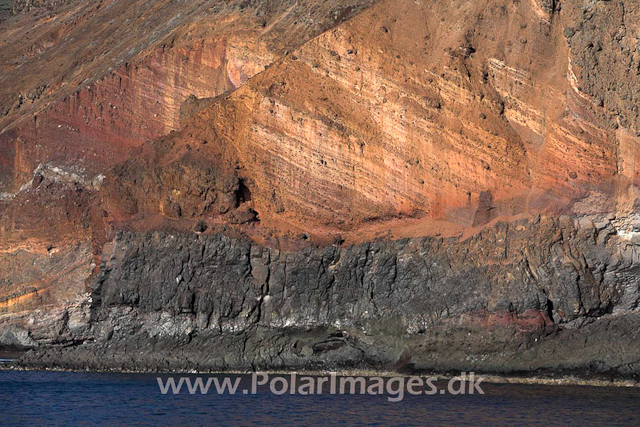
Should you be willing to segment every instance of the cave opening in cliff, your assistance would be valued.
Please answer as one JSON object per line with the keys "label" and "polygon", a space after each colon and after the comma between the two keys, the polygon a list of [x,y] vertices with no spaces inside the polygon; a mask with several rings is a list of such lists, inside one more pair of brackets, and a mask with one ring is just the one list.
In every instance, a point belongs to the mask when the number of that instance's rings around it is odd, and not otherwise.
{"label": "cave opening in cliff", "polygon": [[244,203],[247,202],[251,201],[251,192],[250,190],[242,179],[239,182],[239,186],[237,191],[236,189],[236,205],[239,206]]}

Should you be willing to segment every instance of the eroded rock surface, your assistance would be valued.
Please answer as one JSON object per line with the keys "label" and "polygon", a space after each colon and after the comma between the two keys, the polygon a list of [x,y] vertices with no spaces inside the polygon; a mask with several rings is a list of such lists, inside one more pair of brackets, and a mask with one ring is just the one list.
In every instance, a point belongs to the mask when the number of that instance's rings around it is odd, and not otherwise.
{"label": "eroded rock surface", "polygon": [[245,239],[165,233],[120,233],[104,252],[101,269],[92,286],[91,329],[80,346],[28,354],[22,361],[30,366],[108,369],[195,369],[366,368],[395,369],[400,367],[427,370],[473,369],[490,373],[576,370],[629,376],[638,375],[638,304],[640,300],[638,247],[640,230],[625,234],[630,222],[601,218],[542,218],[497,224],[468,239],[425,238],[375,242],[342,248],[335,246],[292,252],[267,249]]}
{"label": "eroded rock surface", "polygon": [[498,372],[591,372],[632,377],[638,374],[638,171],[640,60],[638,0],[449,2],[417,0],[346,1],[201,1],[187,2],[19,1],[2,24],[3,48],[0,52],[0,255],[0,345],[37,348],[20,362],[29,366],[116,369],[218,369],[375,367],[384,369],[467,370]]}

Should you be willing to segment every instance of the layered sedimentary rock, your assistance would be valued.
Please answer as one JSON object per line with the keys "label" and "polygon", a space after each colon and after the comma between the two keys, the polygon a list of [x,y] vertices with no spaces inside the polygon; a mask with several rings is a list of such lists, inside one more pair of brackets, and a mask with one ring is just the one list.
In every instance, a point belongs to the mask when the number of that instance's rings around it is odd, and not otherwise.
{"label": "layered sedimentary rock", "polygon": [[[15,48],[2,65],[15,76],[28,64],[39,64],[14,104],[12,87],[3,87],[2,180],[2,232],[7,241],[3,263],[7,277],[17,274],[24,263],[33,262],[39,268],[3,285],[2,342],[38,347],[22,361],[30,366],[173,369],[334,368],[354,366],[379,368],[470,369],[497,372],[582,370],[634,377],[638,372],[637,163],[639,135],[640,58],[637,1],[504,1],[447,3],[442,1],[308,2],[193,2],[168,22],[160,18],[168,6],[79,5],[69,1],[52,21],[37,21],[52,32],[64,11],[74,26],[103,38],[118,12],[140,24],[131,33],[143,41],[115,43],[95,59],[68,67],[69,84],[41,88],[42,63],[54,64],[48,56],[70,45],[65,30],[15,63]],[[48,235],[26,211],[30,206],[51,211]],[[11,38],[21,34],[13,25],[39,16],[24,14],[8,20]],[[52,275],[53,264],[61,271],[77,271],[65,286]]]}
{"label": "layered sedimentary rock", "polygon": [[[636,198],[637,114],[630,100],[636,99],[639,75],[634,71],[640,62],[638,54],[625,47],[633,37],[631,28],[620,46],[609,45],[603,56],[625,56],[631,68],[613,65],[600,74],[577,57],[568,45],[581,37],[594,39],[589,21],[582,22],[578,32],[564,31],[563,20],[572,21],[578,10],[612,21],[611,26],[624,24],[619,5],[599,2],[588,7],[570,3],[563,5],[563,12],[539,10],[530,2],[492,4],[488,13],[483,4],[471,2],[461,6],[407,2],[381,2],[346,23],[322,34],[197,115],[171,142],[171,147],[153,155],[161,161],[179,163],[189,148],[210,159],[222,159],[252,186],[253,206],[267,225],[287,223],[309,227],[356,228],[369,221],[402,216],[443,219],[469,227],[499,216],[526,213],[563,213],[632,212]],[[579,85],[589,79],[608,83],[606,105]],[[505,29],[506,34],[496,35],[496,28]]]}
{"label": "layered sedimentary rock", "polygon": [[127,148],[177,129],[180,105],[188,96],[213,97],[235,88],[270,64],[282,54],[355,13],[360,8],[371,3],[367,0],[343,2],[331,1],[314,2],[273,1],[202,1],[189,2],[162,1],[158,2],[53,2],[31,14],[22,13],[4,23],[0,99],[0,151],[3,155],[3,169],[0,173],[0,191],[14,191],[31,178],[32,171],[40,164],[52,162],[55,166],[78,167],[90,178],[125,159]]}
{"label": "layered sedimentary rock", "polygon": [[225,1],[165,2],[20,2],[13,4],[15,16],[3,22],[0,83],[0,230],[4,258],[2,281],[12,284],[1,291],[0,299],[10,299],[17,295],[26,300],[35,293],[23,293],[23,289],[50,288],[49,278],[18,280],[12,272],[25,268],[22,254],[26,252],[37,269],[51,269],[55,264],[61,272],[71,268],[65,261],[52,264],[51,250],[66,252],[83,245],[91,245],[91,250],[79,252],[88,266],[82,279],[55,283],[62,288],[56,295],[66,295],[88,279],[95,266],[94,260],[110,231],[95,195],[110,167],[127,159],[130,148],[179,128],[181,106],[190,97],[214,97],[238,87],[290,49],[350,16],[371,2],[365,1],[342,2],[322,1],[313,8],[305,2],[229,2]]}

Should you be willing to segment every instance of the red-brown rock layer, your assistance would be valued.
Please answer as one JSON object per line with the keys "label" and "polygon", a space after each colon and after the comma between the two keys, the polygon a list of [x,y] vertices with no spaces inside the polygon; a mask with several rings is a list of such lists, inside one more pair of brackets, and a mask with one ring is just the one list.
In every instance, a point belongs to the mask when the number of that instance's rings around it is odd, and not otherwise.
{"label": "red-brown rock layer", "polygon": [[[381,3],[311,41],[199,114],[182,132],[171,137],[170,149],[156,153],[169,168],[181,163],[181,157],[192,149],[202,157],[223,158],[239,177],[251,183],[252,204],[265,224],[277,226],[283,222],[313,229],[320,227],[355,229],[367,222],[394,217],[413,216],[446,220],[466,226],[481,225],[498,216],[536,212],[549,213],[632,212],[636,197],[637,120],[629,108],[625,127],[612,125],[606,118],[610,111],[581,89],[563,25],[564,12],[546,11],[533,2],[480,4],[470,3],[463,7],[406,1]],[[173,192],[172,203],[181,204],[180,188],[163,187],[165,193]],[[622,66],[601,77],[607,81],[627,73]],[[617,6],[594,5],[594,13],[606,14]],[[566,4],[567,16],[579,5]]]}

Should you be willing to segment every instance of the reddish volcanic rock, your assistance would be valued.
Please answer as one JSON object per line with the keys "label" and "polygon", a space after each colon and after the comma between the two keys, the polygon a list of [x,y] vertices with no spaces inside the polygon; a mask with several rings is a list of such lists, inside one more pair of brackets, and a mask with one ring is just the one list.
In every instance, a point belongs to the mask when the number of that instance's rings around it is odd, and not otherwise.
{"label": "reddish volcanic rock", "polygon": [[[490,19],[485,19],[486,5],[471,3],[460,9],[443,3],[397,2],[382,2],[301,47],[229,95],[212,100],[181,132],[171,136],[172,148],[157,154],[174,167],[189,146],[203,158],[222,158],[226,168],[235,168],[238,176],[252,183],[253,204],[265,226],[355,230],[366,223],[397,217],[443,219],[465,226],[484,224],[496,217],[532,213],[563,213],[630,212],[636,200],[635,180],[638,137],[634,120],[614,131],[604,117],[608,112],[580,89],[560,19],[534,3],[504,4],[496,2],[489,8],[497,13]],[[625,67],[613,68],[603,79],[614,81],[616,75],[626,75]],[[504,37],[495,37],[496,28],[508,29]],[[579,7],[568,3],[563,10]]]}
{"label": "reddish volcanic rock", "polygon": [[0,190],[16,191],[38,165],[52,162],[55,166],[83,168],[89,178],[124,160],[128,148],[178,128],[180,104],[190,95],[212,97],[237,87],[277,59],[280,55],[356,12],[360,7],[370,4],[370,0],[356,0],[349,2],[328,1],[318,8],[309,8],[310,0],[299,2],[268,1],[250,6],[242,1],[223,2],[211,1],[167,2],[106,2],[97,1],[57,4],[51,11],[38,9],[33,13],[24,13],[5,21],[3,34],[5,47],[0,54],[0,65],[4,72],[0,79],[0,151],[5,159],[15,159],[0,174]]}

